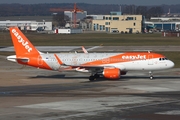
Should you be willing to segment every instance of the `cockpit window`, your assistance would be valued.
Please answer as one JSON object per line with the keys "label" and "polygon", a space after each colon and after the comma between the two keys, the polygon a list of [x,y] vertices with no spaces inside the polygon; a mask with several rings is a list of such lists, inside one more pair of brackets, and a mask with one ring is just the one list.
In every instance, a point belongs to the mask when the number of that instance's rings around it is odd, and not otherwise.
{"label": "cockpit window", "polygon": [[168,58],[159,58],[159,62],[160,61],[168,60]]}

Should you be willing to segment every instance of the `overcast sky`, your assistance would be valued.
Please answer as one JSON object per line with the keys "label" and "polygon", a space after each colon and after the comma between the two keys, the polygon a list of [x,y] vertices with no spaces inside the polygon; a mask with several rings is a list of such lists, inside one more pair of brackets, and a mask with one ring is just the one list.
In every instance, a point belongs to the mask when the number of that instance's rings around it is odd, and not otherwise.
{"label": "overcast sky", "polygon": [[3,3],[14,3],[29,4],[45,3],[75,3],[73,2],[80,3],[84,3],[99,4],[126,4],[131,5],[129,4],[140,5],[160,5],[165,4],[169,5],[174,4],[180,4],[180,0],[0,0],[0,4]]}

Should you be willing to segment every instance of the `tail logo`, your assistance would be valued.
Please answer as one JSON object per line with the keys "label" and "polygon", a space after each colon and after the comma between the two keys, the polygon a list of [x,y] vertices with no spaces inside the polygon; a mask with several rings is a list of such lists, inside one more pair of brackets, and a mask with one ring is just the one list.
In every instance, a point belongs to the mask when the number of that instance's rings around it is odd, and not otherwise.
{"label": "tail logo", "polygon": [[12,33],[14,34],[14,37],[15,35],[18,40],[18,42],[22,44],[26,50],[30,53],[32,50],[32,48],[30,47],[28,42],[23,39],[15,29],[12,29]]}

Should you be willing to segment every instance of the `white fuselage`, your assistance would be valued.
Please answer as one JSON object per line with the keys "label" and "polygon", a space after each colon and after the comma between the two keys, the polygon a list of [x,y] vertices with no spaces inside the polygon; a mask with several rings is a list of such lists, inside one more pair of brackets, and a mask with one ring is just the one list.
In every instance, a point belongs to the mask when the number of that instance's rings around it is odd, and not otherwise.
{"label": "white fuselage", "polygon": [[[61,60],[64,64],[69,65],[82,65],[88,63],[87,65],[90,66],[102,66],[113,67],[118,68],[124,71],[137,70],[146,70],[150,71],[166,69],[171,68],[175,65],[174,64],[172,61],[166,59],[162,60],[159,59],[161,58],[153,58],[153,56],[152,55],[150,60],[148,57],[146,58],[136,60],[135,59],[129,60],[127,61],[123,60],[123,57],[114,59],[109,57],[116,55],[120,53],[90,53],[86,54],[82,53],[58,53],[60,54],[56,54]],[[42,59],[54,70],[58,70],[61,66],[58,62],[58,61],[54,55],[55,54],[41,54]],[[97,64],[94,62],[91,61],[101,61],[102,64]],[[118,61],[117,59],[121,60],[121,62],[111,62],[114,61]],[[41,64],[40,60],[38,63]],[[109,59],[106,59],[107,58]]]}

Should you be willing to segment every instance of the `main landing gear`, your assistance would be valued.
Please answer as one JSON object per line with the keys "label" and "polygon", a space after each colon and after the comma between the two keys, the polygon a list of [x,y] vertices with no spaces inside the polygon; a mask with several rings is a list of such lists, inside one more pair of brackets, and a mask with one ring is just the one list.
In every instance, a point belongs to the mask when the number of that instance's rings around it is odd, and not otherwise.
{"label": "main landing gear", "polygon": [[93,81],[100,77],[100,75],[96,74],[92,75],[89,77],[90,82],[91,81]]}
{"label": "main landing gear", "polygon": [[149,76],[151,81],[154,77],[153,76],[153,72],[151,71],[149,71]]}

